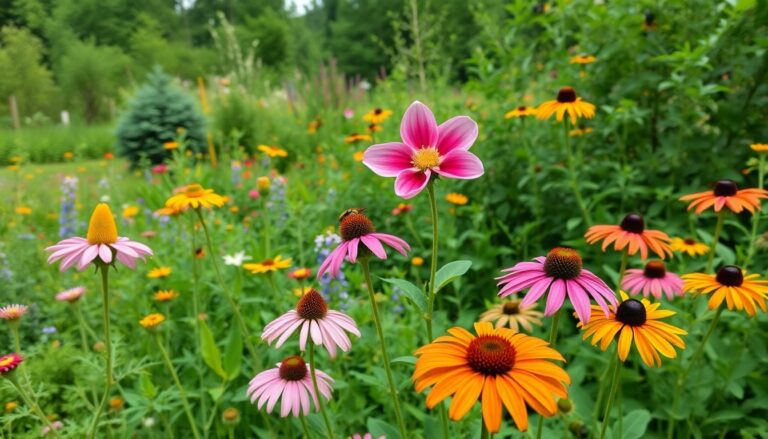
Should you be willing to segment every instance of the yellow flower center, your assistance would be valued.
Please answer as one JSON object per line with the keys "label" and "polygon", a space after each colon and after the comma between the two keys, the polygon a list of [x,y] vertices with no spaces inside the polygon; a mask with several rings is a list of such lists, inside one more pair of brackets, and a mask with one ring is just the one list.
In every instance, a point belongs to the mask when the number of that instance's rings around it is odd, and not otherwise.
{"label": "yellow flower center", "polygon": [[95,208],[90,219],[87,235],[87,239],[90,244],[111,244],[117,242],[118,237],[116,224],[111,210],[108,205],[104,203],[100,203]]}
{"label": "yellow flower center", "polygon": [[197,198],[205,196],[205,191],[203,187],[199,184],[191,184],[186,187],[185,192],[185,196],[192,198]]}
{"label": "yellow flower center", "polygon": [[14,362],[14,358],[10,356],[6,356],[8,357],[0,358],[0,367],[5,366],[7,366],[13,363]]}
{"label": "yellow flower center", "polygon": [[430,147],[426,148],[421,148],[413,154],[412,161],[413,165],[423,171],[429,169],[433,168],[438,166],[440,162],[440,155],[438,151],[435,147]]}

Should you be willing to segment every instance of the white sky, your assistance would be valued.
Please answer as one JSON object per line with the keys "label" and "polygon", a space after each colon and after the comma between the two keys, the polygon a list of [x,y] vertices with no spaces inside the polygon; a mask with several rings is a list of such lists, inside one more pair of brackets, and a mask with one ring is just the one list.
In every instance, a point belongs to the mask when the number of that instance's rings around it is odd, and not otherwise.
{"label": "white sky", "polygon": [[290,6],[291,4],[296,6],[297,12],[302,16],[305,12],[307,7],[311,4],[311,0],[287,0],[287,4]]}

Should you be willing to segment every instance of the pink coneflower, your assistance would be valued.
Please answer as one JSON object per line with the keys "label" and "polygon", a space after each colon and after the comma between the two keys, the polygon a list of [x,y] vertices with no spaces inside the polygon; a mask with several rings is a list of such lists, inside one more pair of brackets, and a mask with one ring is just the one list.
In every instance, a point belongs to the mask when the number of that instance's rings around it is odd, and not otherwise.
{"label": "pink coneflower", "polygon": [[[362,435],[358,433],[356,433],[352,435],[352,439],[374,439],[371,433],[366,433]],[[386,437],[385,436],[381,436],[376,439],[386,439]]]}
{"label": "pink coneflower", "polygon": [[[295,417],[302,415],[307,416],[310,412],[310,396],[314,404],[315,408],[319,407],[318,397],[314,389],[308,366],[300,356],[291,356],[278,363],[276,368],[270,369],[260,373],[251,380],[247,390],[248,395],[253,403],[260,409],[266,404],[267,413],[271,413],[278,400],[282,397],[280,416],[285,417],[290,413]],[[316,369],[317,383],[320,394],[326,401],[330,400],[334,381],[328,374]]]}
{"label": "pink coneflower", "polygon": [[41,431],[41,435],[43,436],[47,436],[51,431],[52,430],[59,430],[63,428],[64,426],[62,422],[60,421],[53,421],[50,426],[44,426]]}
{"label": "pink coneflower", "polygon": [[582,258],[576,250],[562,247],[556,247],[548,253],[546,257],[536,257],[533,262],[521,262],[510,268],[501,271],[507,274],[497,278],[499,286],[503,286],[497,295],[504,297],[525,289],[529,290],[520,305],[527,306],[536,302],[544,293],[548,292],[545,310],[545,315],[550,316],[562,307],[566,294],[573,305],[580,320],[585,323],[589,321],[591,315],[590,296],[596,301],[608,316],[609,310],[606,300],[611,304],[615,305],[617,300],[612,290],[600,279],[592,273],[582,267]]}
{"label": "pink coneflower", "polygon": [[165,164],[159,164],[151,168],[151,172],[154,174],[163,174],[168,171],[168,166]]}
{"label": "pink coneflower", "polygon": [[60,271],[64,271],[76,264],[77,270],[82,271],[92,262],[100,262],[108,265],[113,263],[115,259],[131,269],[135,268],[137,259],[145,260],[146,256],[151,256],[153,253],[151,249],[145,245],[117,235],[117,228],[111,211],[107,204],[101,203],[96,206],[90,219],[87,238],[75,237],[63,240],[57,244],[44,249],[51,254],[48,259],[49,265],[61,259]]}
{"label": "pink coneflower", "polygon": [[641,291],[645,298],[651,293],[657,300],[661,298],[663,292],[668,300],[672,300],[675,295],[682,296],[684,292],[683,288],[684,284],[683,280],[676,274],[667,271],[664,263],[660,261],[649,261],[643,269],[627,269],[621,287],[632,295],[638,295]]}
{"label": "pink coneflower", "polygon": [[14,370],[23,362],[23,358],[19,354],[15,353],[11,353],[0,357],[0,375],[6,375]]}
{"label": "pink coneflower", "polygon": [[86,290],[85,287],[79,286],[64,291],[59,293],[55,296],[56,300],[60,301],[73,303],[78,301],[84,294]]}
{"label": "pink coneflower", "polygon": [[16,304],[12,304],[0,308],[0,319],[6,320],[11,322],[19,320],[22,316],[26,314],[28,310],[28,306],[24,305]]}
{"label": "pink coneflower", "polygon": [[452,118],[438,126],[431,110],[419,101],[415,101],[409,107],[403,117],[400,128],[402,142],[392,142],[370,146],[364,153],[363,163],[378,175],[385,177],[396,177],[395,186],[395,194],[406,199],[414,197],[425,188],[434,173],[443,177],[461,179],[475,179],[484,174],[483,164],[478,157],[468,151],[478,137],[478,125],[468,116],[459,116]]}
{"label": "pink coneflower", "polygon": [[351,341],[345,332],[349,332],[359,337],[361,335],[353,319],[343,313],[328,309],[326,302],[318,291],[311,288],[299,301],[295,310],[291,310],[269,323],[262,334],[262,339],[270,344],[277,339],[275,347],[279,348],[294,332],[300,328],[300,349],[304,352],[309,336],[315,345],[324,345],[332,358],[336,358],[337,346],[347,353],[351,347]]}
{"label": "pink coneflower", "polygon": [[[375,232],[375,227],[369,218],[363,213],[363,209],[349,209],[342,214],[339,221],[340,225],[339,229],[342,240],[341,244],[332,251],[321,265],[317,274],[318,279],[322,277],[325,272],[329,271],[332,277],[338,277],[342,263],[345,258],[351,263],[355,263],[359,257],[366,257],[372,254],[381,259],[386,259],[387,255],[381,242],[386,244],[405,256],[410,249],[409,245],[402,239],[392,235]],[[362,242],[363,248],[359,247]]]}

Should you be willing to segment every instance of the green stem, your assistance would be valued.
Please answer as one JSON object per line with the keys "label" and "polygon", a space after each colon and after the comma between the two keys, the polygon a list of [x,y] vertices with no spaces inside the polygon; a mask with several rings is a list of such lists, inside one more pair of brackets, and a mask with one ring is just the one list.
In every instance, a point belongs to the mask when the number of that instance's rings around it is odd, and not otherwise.
{"label": "green stem", "polygon": [[360,258],[360,262],[369,294],[369,298],[373,312],[373,316],[378,336],[388,382],[393,402],[396,418],[402,439],[409,437],[402,416],[397,388],[393,377],[380,317],[374,291],[372,277],[371,279],[368,257]]}
{"label": "green stem", "polygon": [[[748,252],[745,260],[742,266],[743,269],[746,269],[754,255],[756,243],[757,233],[762,212],[762,204],[753,215],[752,224],[752,228],[750,236]],[[763,190],[764,182],[764,153],[759,153],[758,176],[758,188]]]}
{"label": "green stem", "polygon": [[581,191],[578,180],[578,175],[575,168],[576,164],[574,159],[570,141],[570,137],[569,133],[570,129],[570,123],[568,119],[565,119],[563,124],[564,128],[564,142],[567,156],[568,166],[567,166],[570,177],[570,183],[579,208],[582,214],[583,220],[587,226],[592,226],[592,221],[591,216],[582,197]]}
{"label": "green stem", "polygon": [[30,397],[17,380],[17,378],[13,375],[9,375],[8,378],[23,400],[49,429],[52,435],[57,438],[61,437],[48,418],[40,408],[38,404]]}
{"label": "green stem", "polygon": [[615,362],[613,375],[611,379],[611,388],[606,402],[600,434],[599,438],[602,439],[604,438],[606,432],[613,401],[617,392],[617,388],[619,387],[620,379],[621,364],[618,360],[617,362]]}
{"label": "green stem", "polygon": [[185,412],[192,429],[193,435],[196,439],[200,439],[199,433],[197,427],[194,416],[192,414],[185,390],[181,383],[168,354],[160,339],[159,334],[155,334],[155,340],[163,358],[164,362],[170,373],[177,387],[182,403]]}
{"label": "green stem", "polygon": [[[86,328],[90,329],[87,325],[82,314],[82,311],[80,301],[72,303],[72,305],[75,310],[75,313],[78,320],[78,326],[81,339],[82,346],[83,352],[89,352],[90,348],[86,332]],[[93,400],[93,404],[96,404],[98,400],[95,390],[91,389],[91,397]]]}
{"label": "green stem", "polygon": [[593,410],[593,416],[596,420],[601,409],[606,387],[604,385],[607,379],[610,372],[614,367],[616,362],[618,362],[618,354],[614,350],[614,355],[611,355],[611,359],[609,363],[607,368],[602,373],[599,381],[599,385],[598,394],[596,400],[595,406]]}
{"label": "green stem", "polygon": [[[190,228],[191,243],[192,247],[191,251],[193,284],[192,287],[192,303],[195,341],[195,345],[198,349],[197,364],[195,368],[197,372],[200,388],[204,388],[204,380],[202,358],[202,350],[200,334],[199,297],[199,290],[198,285],[199,281],[198,262],[195,252],[197,249],[197,243],[195,237],[195,226],[193,218]],[[200,397],[201,401],[201,409],[202,419],[207,419],[207,406],[206,397],[203,392]],[[214,258],[217,256],[211,253],[210,257]],[[207,436],[207,431],[203,433]]]}
{"label": "green stem", "polygon": [[317,396],[318,406],[324,420],[329,439],[334,439],[335,437],[331,422],[325,409],[325,405],[322,398],[317,381],[315,364],[314,359],[314,343],[310,340],[309,347],[309,359],[310,373],[314,391]]}
{"label": "green stem", "polygon": [[300,415],[299,417],[303,430],[305,439],[310,439],[311,437],[308,426],[306,421],[306,417],[304,415]]}
{"label": "green stem", "polygon": [[480,435],[481,439],[488,439],[489,437],[489,433],[485,424],[484,420],[481,417],[481,433]]}
{"label": "green stem", "polygon": [[722,210],[718,214],[718,218],[714,234],[710,252],[706,267],[705,272],[708,273],[713,269],[713,265],[714,259],[717,249],[718,242],[723,228],[725,215],[726,211]]}
{"label": "green stem", "polygon": [[233,311],[246,343],[246,346],[252,358],[254,364],[258,369],[261,364],[261,359],[258,355],[251,336],[243,318],[238,305],[230,293],[227,287],[218,264],[218,254],[214,249],[207,225],[199,208],[195,210],[203,228],[207,245],[218,281],[225,297]]}
{"label": "green stem", "polygon": [[[554,349],[554,347],[557,337],[559,325],[560,318],[562,313],[562,308],[555,313],[550,330],[549,339],[549,347]],[[543,431],[544,415],[539,414],[537,425],[537,430],[536,435],[537,439],[541,439]]]}
{"label": "green stem", "polygon": [[622,253],[622,255],[618,279],[616,290],[617,295],[618,295],[622,287],[621,287],[628,263],[628,252],[629,250],[627,246]]}
{"label": "green stem", "polygon": [[99,420],[107,405],[109,398],[113,381],[112,347],[110,333],[110,317],[108,271],[110,266],[102,264],[100,267],[102,282],[103,318],[105,345],[106,367],[106,379],[104,395],[93,419],[89,431],[89,438],[94,439],[96,436]]}
{"label": "green stem", "polygon": [[9,325],[13,334],[15,350],[20,356],[22,354],[21,347],[20,339],[20,335],[18,327],[18,322],[14,322]]}

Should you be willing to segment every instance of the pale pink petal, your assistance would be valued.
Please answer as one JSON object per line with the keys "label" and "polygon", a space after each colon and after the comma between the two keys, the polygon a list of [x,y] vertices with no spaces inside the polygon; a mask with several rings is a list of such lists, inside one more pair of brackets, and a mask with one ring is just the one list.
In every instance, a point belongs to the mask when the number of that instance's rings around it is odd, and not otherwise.
{"label": "pale pink petal", "polygon": [[322,345],[323,341],[322,334],[320,330],[317,322],[311,319],[310,324],[310,334],[312,340],[315,345]]}
{"label": "pale pink petal", "polygon": [[484,168],[482,163],[479,158],[470,152],[462,150],[455,150],[447,155],[443,156],[439,166],[435,171],[442,176],[451,178],[462,179],[474,179],[484,175]]}
{"label": "pale pink petal", "polygon": [[378,175],[384,177],[396,177],[400,172],[414,167],[412,161],[414,149],[400,142],[391,142],[370,146],[364,153],[362,163]]}
{"label": "pale pink petal", "polygon": [[306,345],[308,338],[309,329],[312,321],[304,320],[301,326],[301,329],[299,337],[299,346],[301,351],[306,351]]}
{"label": "pale pink petal", "polygon": [[99,248],[98,244],[94,245],[89,245],[83,252],[77,265],[78,271],[81,271],[97,257]]}
{"label": "pale pink petal", "polygon": [[418,101],[414,101],[406,111],[401,122],[400,130],[402,139],[405,144],[413,148],[430,147],[436,146],[438,138],[438,127],[434,116],[431,110],[425,105]]}
{"label": "pale pink petal", "polygon": [[412,198],[420,193],[425,188],[429,181],[431,174],[431,170],[422,171],[417,169],[415,170],[405,170],[398,175],[395,182],[395,194],[400,197],[406,199]]}
{"label": "pale pink petal", "polygon": [[369,234],[387,244],[403,255],[407,257],[407,252],[411,249],[408,243],[402,239],[393,235],[386,234],[382,233],[374,233]]}
{"label": "pale pink petal", "polygon": [[386,253],[380,241],[376,238],[370,234],[360,237],[361,241],[370,249],[372,253],[380,259],[387,259]]}
{"label": "pale pink petal", "polygon": [[275,345],[276,348],[280,348],[295,331],[304,321],[303,319],[298,319],[293,322],[290,326],[286,328],[280,337]]}
{"label": "pale pink petal", "polygon": [[[332,266],[333,261],[334,261],[340,253],[342,257],[346,255],[347,251],[347,243],[343,242],[330,253],[323,262],[319,268],[317,274],[316,278],[320,279],[326,271],[328,271]],[[336,277],[338,273],[334,274],[333,270],[331,268],[330,273],[332,277]]]}
{"label": "pale pink petal", "polygon": [[467,116],[456,116],[440,124],[438,128],[438,138],[437,147],[441,155],[445,155],[455,149],[464,150],[468,150],[476,140],[478,136],[478,127],[476,122]]}
{"label": "pale pink petal", "polygon": [[104,263],[108,264],[112,262],[112,250],[109,246],[104,244],[100,244],[98,250],[98,254],[100,258]]}
{"label": "pale pink petal", "polygon": [[118,261],[131,269],[135,269],[136,267],[136,258],[134,258],[122,252],[117,251],[119,252],[115,255]]}

